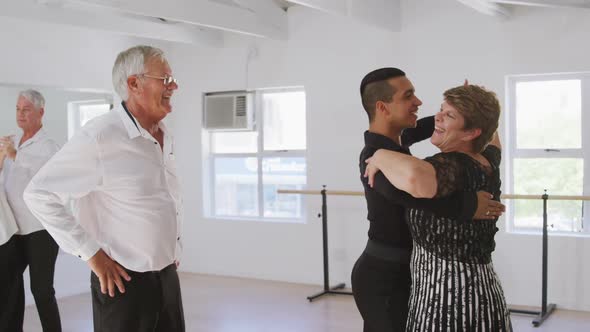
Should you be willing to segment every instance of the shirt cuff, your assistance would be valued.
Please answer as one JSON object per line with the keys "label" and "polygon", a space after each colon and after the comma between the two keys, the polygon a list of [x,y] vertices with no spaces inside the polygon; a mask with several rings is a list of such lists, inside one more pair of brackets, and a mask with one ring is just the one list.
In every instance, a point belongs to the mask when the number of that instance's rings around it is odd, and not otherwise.
{"label": "shirt cuff", "polygon": [[89,240],[79,248],[78,249],[75,253],[76,256],[80,258],[84,261],[87,261],[95,255],[101,248],[98,243],[92,240]]}

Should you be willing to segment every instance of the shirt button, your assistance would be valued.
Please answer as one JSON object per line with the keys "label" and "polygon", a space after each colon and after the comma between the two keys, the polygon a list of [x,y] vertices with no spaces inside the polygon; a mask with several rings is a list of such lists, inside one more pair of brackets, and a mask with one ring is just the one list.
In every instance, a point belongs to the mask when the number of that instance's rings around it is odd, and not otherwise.
{"label": "shirt button", "polygon": [[81,255],[78,255],[79,258],[81,258]]}
{"label": "shirt button", "polygon": [[177,240],[180,240],[180,237],[178,237]]}

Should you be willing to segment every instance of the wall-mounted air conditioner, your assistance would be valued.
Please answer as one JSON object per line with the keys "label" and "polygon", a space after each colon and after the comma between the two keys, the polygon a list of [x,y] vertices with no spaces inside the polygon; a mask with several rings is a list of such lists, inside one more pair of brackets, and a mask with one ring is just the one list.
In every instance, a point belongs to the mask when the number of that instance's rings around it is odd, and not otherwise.
{"label": "wall-mounted air conditioner", "polygon": [[228,130],[245,131],[254,129],[254,93],[243,91],[226,92],[206,93],[204,97],[203,127],[209,130]]}

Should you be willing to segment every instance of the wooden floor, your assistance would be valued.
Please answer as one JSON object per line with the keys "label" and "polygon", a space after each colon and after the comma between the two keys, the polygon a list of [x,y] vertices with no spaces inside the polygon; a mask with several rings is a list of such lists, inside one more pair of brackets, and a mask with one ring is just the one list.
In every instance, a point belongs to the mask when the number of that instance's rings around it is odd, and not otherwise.
{"label": "wooden floor", "polygon": [[[182,292],[187,331],[220,332],[361,332],[362,322],[351,295],[333,295],[319,299],[311,303],[306,300],[306,296],[316,293],[320,287],[286,283],[181,273]],[[564,332],[590,332],[590,313],[558,310],[540,328],[532,328],[530,317],[513,315],[512,320],[516,332],[543,332],[547,331]],[[64,332],[92,332],[92,322],[91,299],[89,293],[61,299],[59,303]],[[26,307],[24,332],[42,331],[40,325],[35,305]]]}

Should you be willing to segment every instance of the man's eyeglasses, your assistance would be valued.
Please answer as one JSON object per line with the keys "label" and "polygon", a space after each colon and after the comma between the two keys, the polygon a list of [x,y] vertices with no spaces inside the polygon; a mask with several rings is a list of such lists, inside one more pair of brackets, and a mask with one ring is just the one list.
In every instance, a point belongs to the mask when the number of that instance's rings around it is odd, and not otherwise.
{"label": "man's eyeglasses", "polygon": [[172,76],[165,76],[163,77],[146,74],[142,74],[139,76],[144,76],[150,78],[156,79],[163,80],[164,85],[167,86],[173,83],[175,83],[177,86],[179,81]]}

